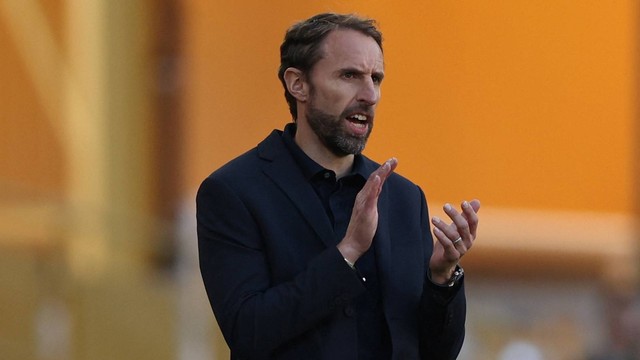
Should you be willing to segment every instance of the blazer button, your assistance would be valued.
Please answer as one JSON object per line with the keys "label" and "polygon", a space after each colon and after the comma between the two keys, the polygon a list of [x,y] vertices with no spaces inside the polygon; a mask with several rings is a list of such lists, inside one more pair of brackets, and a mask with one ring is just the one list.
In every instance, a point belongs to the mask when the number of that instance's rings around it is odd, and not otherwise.
{"label": "blazer button", "polygon": [[355,308],[351,305],[349,305],[344,308],[344,313],[347,317],[351,317],[355,316],[356,312]]}

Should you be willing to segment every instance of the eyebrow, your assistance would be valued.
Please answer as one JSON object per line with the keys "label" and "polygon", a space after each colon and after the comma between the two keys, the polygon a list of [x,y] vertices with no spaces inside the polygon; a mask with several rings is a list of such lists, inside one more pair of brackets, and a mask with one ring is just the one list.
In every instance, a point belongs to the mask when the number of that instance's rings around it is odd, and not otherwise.
{"label": "eyebrow", "polygon": [[380,79],[378,80],[381,81],[383,80],[385,76],[384,72],[373,72],[372,75],[376,76]]}
{"label": "eyebrow", "polygon": [[[340,74],[341,74],[349,72],[361,75],[367,74],[367,72],[366,72],[354,67],[346,67],[348,68],[343,68],[336,71]],[[370,74],[373,76],[377,76],[381,81],[385,76],[383,71],[375,71]]]}

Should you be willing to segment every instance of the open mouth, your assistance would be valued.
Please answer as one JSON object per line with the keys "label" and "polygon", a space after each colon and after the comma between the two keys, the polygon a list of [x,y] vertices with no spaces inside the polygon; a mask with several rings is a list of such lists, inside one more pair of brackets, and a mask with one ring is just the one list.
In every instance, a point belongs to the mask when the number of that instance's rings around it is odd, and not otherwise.
{"label": "open mouth", "polygon": [[370,118],[368,115],[357,113],[359,114],[354,114],[350,116],[346,117],[346,119],[353,134],[357,136],[363,136],[367,134],[369,127]]}

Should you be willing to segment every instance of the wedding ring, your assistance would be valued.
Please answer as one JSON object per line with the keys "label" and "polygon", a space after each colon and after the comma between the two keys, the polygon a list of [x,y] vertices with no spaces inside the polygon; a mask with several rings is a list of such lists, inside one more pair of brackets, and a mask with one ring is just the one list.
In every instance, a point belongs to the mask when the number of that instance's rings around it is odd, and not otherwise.
{"label": "wedding ring", "polygon": [[459,238],[453,241],[454,246],[456,243],[457,245],[457,243],[462,241],[462,237],[459,237]]}

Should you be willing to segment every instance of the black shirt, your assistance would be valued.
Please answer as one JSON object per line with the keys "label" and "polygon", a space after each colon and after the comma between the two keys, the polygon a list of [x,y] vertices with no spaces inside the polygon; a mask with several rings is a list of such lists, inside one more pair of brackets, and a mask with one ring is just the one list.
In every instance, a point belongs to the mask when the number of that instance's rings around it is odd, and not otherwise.
{"label": "black shirt", "polygon": [[[294,140],[296,128],[296,124],[288,124],[284,129],[283,140],[307,180],[318,196],[333,226],[336,245],[342,240],[346,233],[357,193],[362,189],[369,175],[363,167],[363,159],[361,155],[355,155],[352,171],[338,180],[334,171],[324,168],[304,153]],[[383,359],[389,359],[391,352],[390,338],[382,306],[381,291],[378,278],[375,251],[373,245],[356,263],[358,270],[363,277],[367,291],[357,298],[344,309],[346,316],[357,316],[358,343],[358,359],[364,360]]]}

